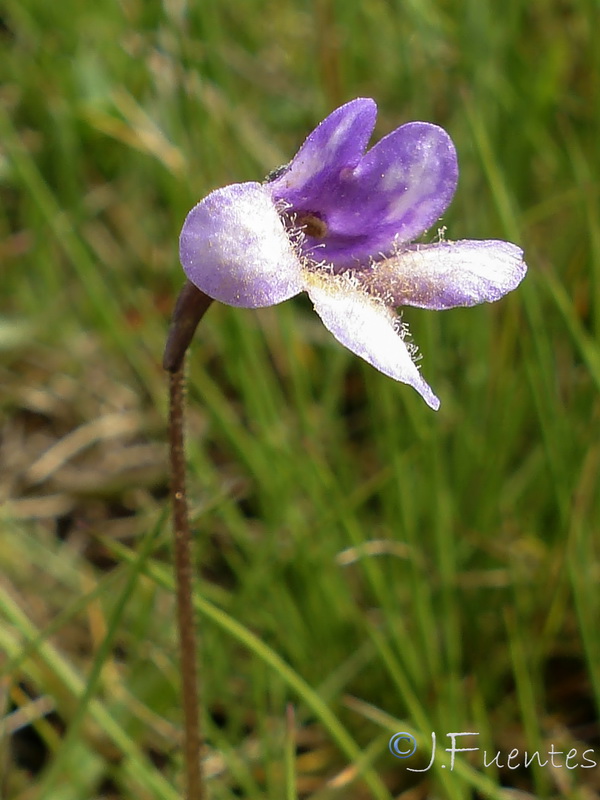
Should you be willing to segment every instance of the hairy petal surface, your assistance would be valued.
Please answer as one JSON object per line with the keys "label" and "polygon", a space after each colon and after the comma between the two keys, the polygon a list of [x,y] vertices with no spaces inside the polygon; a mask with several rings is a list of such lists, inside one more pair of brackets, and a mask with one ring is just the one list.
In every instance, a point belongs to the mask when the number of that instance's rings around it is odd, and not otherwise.
{"label": "hairy petal surface", "polygon": [[188,279],[211,298],[232,306],[251,307],[269,306],[283,301],[297,294],[303,289],[300,261],[269,192],[259,183],[244,183],[230,185],[212,192],[192,209],[186,218],[180,237],[180,260]]}
{"label": "hairy petal surface", "polygon": [[495,302],[518,286],[524,277],[527,269],[521,249],[511,243],[495,240],[463,240],[459,241],[406,247],[390,258],[373,264],[371,268],[358,273],[358,281],[369,293],[382,298],[391,306],[407,305],[434,310],[442,310],[460,306],[471,306],[484,302]]}
{"label": "hairy petal surface", "polygon": [[429,406],[436,411],[441,403],[422,377],[403,338],[403,332],[398,319],[392,311],[380,302],[354,286],[352,280],[345,276],[332,277],[313,272],[305,272],[305,287],[323,323],[339,342],[383,373],[396,380],[410,385],[418,391]]}

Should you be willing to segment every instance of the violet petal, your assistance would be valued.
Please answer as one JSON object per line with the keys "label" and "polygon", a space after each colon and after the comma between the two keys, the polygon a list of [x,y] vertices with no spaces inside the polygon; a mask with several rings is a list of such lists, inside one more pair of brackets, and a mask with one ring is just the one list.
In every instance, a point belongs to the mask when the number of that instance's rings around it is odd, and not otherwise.
{"label": "violet petal", "polygon": [[212,192],[193,208],[187,216],[180,237],[180,260],[188,279],[211,298],[233,306],[258,307],[273,305],[293,296],[303,289],[299,260],[271,197],[260,183],[244,183],[230,185]]}
{"label": "violet petal", "polygon": [[425,122],[412,122],[403,125],[379,141],[363,158],[355,171],[354,176],[365,197],[362,214],[363,223],[370,231],[374,245],[372,253],[389,251],[389,243],[395,241],[396,245],[412,241],[432,226],[447,209],[455,192],[458,179],[458,167],[456,153],[451,137],[441,127]]}
{"label": "violet petal", "polygon": [[360,284],[370,293],[383,299],[389,305],[407,305],[434,310],[442,310],[459,306],[471,306],[484,302],[494,302],[517,287],[525,275],[527,268],[520,248],[510,243],[497,240],[464,240],[453,242],[409,246],[390,258],[373,264],[371,269],[356,274]]}
{"label": "violet petal", "polygon": [[358,98],[338,108],[325,118],[307,138],[291,162],[276,179],[266,185],[275,198],[291,204],[294,209],[318,210],[312,207],[322,193],[337,187],[340,169],[352,169],[357,165],[365,150],[374,128],[378,108],[371,98]]}
{"label": "violet petal", "polygon": [[[438,126],[423,122],[407,123],[384,138],[358,160],[364,149],[364,135],[372,129],[357,114],[353,127],[345,120],[348,132],[356,128],[361,137],[351,159],[349,145],[336,149],[330,144],[322,146],[336,157],[326,157],[320,170],[314,169],[304,174],[293,169],[302,154],[301,150],[288,171],[270,185],[270,191],[290,204],[294,213],[317,215],[326,223],[327,235],[321,239],[306,237],[305,250],[316,260],[325,260],[337,266],[351,266],[380,254],[390,255],[394,246],[414,239],[434,224],[444,212],[452,199],[457,183],[458,169],[454,145],[446,132]],[[320,138],[324,140],[327,133],[337,142],[339,134],[335,128],[327,124]],[[289,179],[290,172],[294,173],[295,181]],[[298,182],[298,177],[307,177],[303,182]]]}
{"label": "violet petal", "polygon": [[371,297],[367,293],[356,288],[351,279],[346,276],[327,276],[314,272],[305,272],[305,287],[323,323],[339,342],[383,373],[416,389],[432,409],[438,410],[440,402],[422,376],[411,356],[411,352],[403,339],[403,330],[399,320],[392,311],[379,301]]}

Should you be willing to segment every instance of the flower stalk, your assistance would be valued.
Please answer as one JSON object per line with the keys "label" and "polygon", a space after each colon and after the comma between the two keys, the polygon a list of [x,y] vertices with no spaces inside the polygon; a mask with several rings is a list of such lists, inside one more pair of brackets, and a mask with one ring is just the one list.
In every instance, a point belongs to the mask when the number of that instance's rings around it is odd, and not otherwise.
{"label": "flower stalk", "polygon": [[185,354],[197,326],[212,301],[187,281],[176,303],[162,365],[169,373],[169,442],[177,608],[177,620],[179,633],[181,686],[184,723],[184,755],[187,800],[205,800],[205,795],[201,760],[202,734],[200,719],[200,689],[197,662],[198,639],[193,604],[194,565],[192,555],[192,540],[189,520],[186,487],[185,436]]}

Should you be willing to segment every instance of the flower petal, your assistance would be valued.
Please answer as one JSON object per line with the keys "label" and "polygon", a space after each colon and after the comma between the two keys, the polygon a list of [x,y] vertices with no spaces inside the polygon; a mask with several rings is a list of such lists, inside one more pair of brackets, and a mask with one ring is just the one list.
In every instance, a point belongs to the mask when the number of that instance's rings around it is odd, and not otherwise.
{"label": "flower petal", "polygon": [[403,125],[382,139],[366,154],[355,171],[354,176],[366,200],[362,210],[363,225],[371,231],[371,240],[378,243],[371,252],[389,252],[390,245],[412,241],[433,225],[447,209],[455,192],[458,179],[458,167],[456,153],[451,137],[441,127],[425,122],[413,122]]}
{"label": "flower petal", "polygon": [[371,269],[357,273],[358,282],[370,293],[382,298],[390,305],[409,305],[434,310],[442,310],[459,306],[471,306],[484,302],[494,302],[517,287],[525,275],[527,269],[521,249],[511,243],[495,240],[462,240],[462,241],[413,246],[401,250],[392,257],[373,264]]}
{"label": "flower petal", "polygon": [[326,235],[322,238],[306,237],[305,250],[315,261],[324,260],[337,266],[352,266],[378,254],[390,255],[395,246],[414,239],[434,224],[447,208],[456,189],[458,170],[455,148],[448,134],[438,126],[423,122],[414,122],[403,125],[384,138],[361,158],[372,130],[376,108],[372,101],[360,99],[338,109],[316,129],[283,174],[267,186],[275,198],[285,200],[297,215],[315,215],[325,223]]}
{"label": "flower petal", "polygon": [[432,409],[437,410],[441,404],[421,375],[404,340],[404,333],[399,320],[389,308],[363,291],[356,288],[347,276],[334,276],[313,272],[305,272],[305,287],[323,323],[339,342],[383,373],[396,380],[410,385],[417,390]]}
{"label": "flower petal", "polygon": [[378,108],[371,98],[358,98],[338,108],[325,118],[309,136],[288,166],[272,181],[266,185],[276,199],[283,199],[295,208],[310,208],[327,188],[332,184],[336,186],[340,171],[344,168],[352,169],[357,165],[365,150],[374,128]]}
{"label": "flower petal", "polygon": [[185,220],[180,238],[180,260],[188,279],[211,298],[233,306],[258,307],[276,304],[297,294],[303,287],[299,260],[270,195],[260,183],[244,183],[230,185],[212,192],[192,209]]}

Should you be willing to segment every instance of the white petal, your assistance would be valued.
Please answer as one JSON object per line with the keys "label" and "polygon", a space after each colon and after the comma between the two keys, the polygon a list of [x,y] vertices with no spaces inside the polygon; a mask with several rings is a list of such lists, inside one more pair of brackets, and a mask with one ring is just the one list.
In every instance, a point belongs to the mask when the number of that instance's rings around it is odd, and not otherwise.
{"label": "white petal", "polygon": [[519,285],[527,270],[521,249],[508,242],[492,240],[463,240],[461,241],[411,246],[400,250],[391,258],[380,261],[358,275],[359,280],[366,290],[394,305],[410,305],[433,310],[440,310],[461,306],[471,306],[484,302],[494,302]]}
{"label": "white petal", "polygon": [[354,286],[347,277],[305,272],[305,287],[323,323],[339,342],[383,373],[396,380],[410,385],[417,390],[432,409],[438,410],[440,403],[420,374],[403,339],[403,332],[398,319],[385,305]]}

